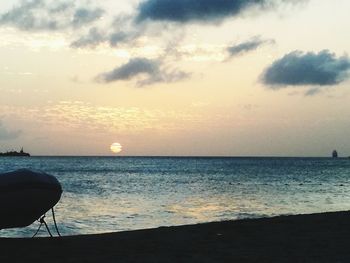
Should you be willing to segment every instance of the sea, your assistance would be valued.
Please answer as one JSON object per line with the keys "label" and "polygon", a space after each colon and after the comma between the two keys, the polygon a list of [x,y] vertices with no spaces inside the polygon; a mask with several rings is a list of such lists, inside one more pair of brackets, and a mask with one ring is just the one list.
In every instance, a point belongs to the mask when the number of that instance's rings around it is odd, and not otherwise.
{"label": "sea", "polygon": [[[240,158],[202,157],[28,157],[0,158],[0,173],[25,168],[41,171],[54,175],[60,182],[63,188],[62,198],[55,208],[57,224],[62,235],[72,235],[101,233],[200,223],[206,222],[287,215],[350,210],[350,158],[266,158],[244,157]],[[20,229],[0,230],[0,237],[32,237],[40,223],[35,221],[31,226]],[[46,222],[53,232],[53,218],[49,211],[46,216]],[[39,231],[38,236],[48,236],[44,227]]]}

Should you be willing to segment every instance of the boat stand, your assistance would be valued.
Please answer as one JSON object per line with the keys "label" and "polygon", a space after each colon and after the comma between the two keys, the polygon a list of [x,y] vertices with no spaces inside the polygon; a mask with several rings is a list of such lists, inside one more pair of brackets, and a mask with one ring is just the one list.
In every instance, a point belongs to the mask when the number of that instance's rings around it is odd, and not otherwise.
{"label": "boat stand", "polygon": [[[31,237],[33,238],[37,237],[36,236],[39,232],[43,224],[45,225],[47,231],[51,238],[53,238],[54,237],[51,232],[45,220],[46,214],[44,214],[38,221],[40,224],[37,230],[33,236]],[[56,221],[55,216],[54,208],[51,208],[53,218],[55,229],[57,233],[58,237],[61,237],[61,235],[58,229]]]}

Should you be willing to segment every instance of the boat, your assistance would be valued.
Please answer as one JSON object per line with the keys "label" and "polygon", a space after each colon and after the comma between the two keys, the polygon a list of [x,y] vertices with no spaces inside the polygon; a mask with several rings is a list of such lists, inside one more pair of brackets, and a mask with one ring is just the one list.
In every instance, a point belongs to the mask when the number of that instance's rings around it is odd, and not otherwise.
{"label": "boat", "polygon": [[43,172],[38,172],[26,169],[22,169],[11,172],[0,174],[0,229],[15,228],[20,228],[28,226],[37,220],[58,203],[61,197],[62,192],[62,188],[58,180],[53,176]]}
{"label": "boat", "polygon": [[24,153],[23,146],[20,151],[21,152],[14,151],[10,151],[3,153],[0,152],[0,157],[30,157],[30,154],[25,152]]}
{"label": "boat", "polygon": [[332,157],[334,158],[338,158],[338,154],[336,150],[335,149],[332,153]]}

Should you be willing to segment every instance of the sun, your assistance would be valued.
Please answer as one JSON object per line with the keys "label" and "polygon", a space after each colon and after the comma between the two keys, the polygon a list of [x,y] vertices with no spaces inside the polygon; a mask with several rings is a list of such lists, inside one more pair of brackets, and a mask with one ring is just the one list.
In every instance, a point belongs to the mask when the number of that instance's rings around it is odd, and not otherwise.
{"label": "sun", "polygon": [[110,149],[113,153],[120,153],[122,150],[122,145],[120,143],[114,142],[116,143],[111,144]]}

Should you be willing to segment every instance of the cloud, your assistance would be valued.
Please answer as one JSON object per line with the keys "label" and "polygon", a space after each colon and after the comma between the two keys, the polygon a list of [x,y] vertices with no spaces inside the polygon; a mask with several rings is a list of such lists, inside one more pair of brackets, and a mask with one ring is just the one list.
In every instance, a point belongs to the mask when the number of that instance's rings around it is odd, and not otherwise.
{"label": "cloud", "polygon": [[72,42],[70,46],[73,48],[95,48],[101,44],[108,43],[111,47],[115,47],[123,43],[127,43],[131,41],[136,39],[139,35],[137,33],[137,35],[133,32],[122,32],[124,31],[110,32],[108,33],[96,27],[91,27],[87,33],[87,34],[81,36],[77,39]]}
{"label": "cloud", "polygon": [[101,17],[104,12],[103,10],[99,8],[91,9],[86,7],[82,8],[77,7],[75,1],[68,2],[48,0],[36,0],[28,1],[22,0],[19,5],[16,6],[7,12],[0,15],[0,25],[7,26],[11,26],[24,31],[52,31],[70,28],[77,28],[91,23]]}
{"label": "cloud", "polygon": [[310,89],[305,92],[305,96],[313,96],[318,94],[322,91],[318,88],[312,88]]}
{"label": "cloud", "polygon": [[263,40],[258,37],[254,37],[249,40],[232,46],[229,46],[227,49],[228,52],[230,57],[232,57],[244,54],[245,53],[255,50],[261,46],[268,43],[274,43],[274,41],[272,40]]}
{"label": "cloud", "polygon": [[110,35],[109,40],[111,46],[117,46],[119,43],[124,42],[129,39],[129,35],[127,33],[123,32],[115,32]]}
{"label": "cloud", "polygon": [[130,80],[135,78],[139,78],[137,82],[138,86],[144,86],[156,83],[165,82],[167,83],[179,81],[189,77],[189,74],[182,71],[166,69],[161,61],[162,60],[153,60],[145,58],[135,58],[130,60],[125,64],[116,68],[112,71],[100,74],[96,79],[98,82],[107,83],[113,82],[115,81]]}
{"label": "cloud", "polygon": [[147,78],[141,80],[136,83],[140,86],[145,86],[154,84],[159,83],[172,83],[184,80],[189,78],[191,75],[190,73],[182,71],[176,69],[170,70],[162,69],[157,72],[158,73],[152,75]]}
{"label": "cloud", "polygon": [[41,0],[34,0],[32,1],[22,1],[20,5],[15,7],[7,13],[1,15],[0,20],[0,25],[8,25],[16,27],[22,30],[48,29],[51,30],[57,28],[57,22],[54,18],[44,17],[39,18],[35,16],[34,11],[41,9],[45,7],[45,3]]}
{"label": "cloud", "polygon": [[65,12],[66,11],[70,9],[71,8],[71,4],[67,2],[59,2],[54,5],[49,7],[48,11],[52,14]]}
{"label": "cloud", "polygon": [[131,59],[130,61],[123,65],[119,67],[110,72],[103,74],[103,78],[105,82],[110,82],[120,80],[127,80],[141,74],[149,74],[147,75],[157,74],[160,66],[158,61],[146,59],[144,58],[134,58],[136,59]]}
{"label": "cloud", "polygon": [[83,25],[88,24],[102,17],[104,10],[100,8],[91,9],[83,8],[79,8],[75,11],[74,15],[73,20],[72,22],[75,27],[79,27]]}
{"label": "cloud", "polygon": [[98,28],[94,27],[89,30],[89,31],[86,35],[82,36],[78,39],[74,41],[71,43],[71,47],[76,48],[83,48],[88,47],[93,48],[97,46],[101,43],[105,41],[106,39],[105,33],[99,30]]}
{"label": "cloud", "polygon": [[[346,80],[350,76],[348,75],[350,68],[350,60],[348,56],[336,57],[336,55],[328,50],[324,50],[316,54],[312,52],[305,53],[298,51],[292,52],[277,60],[265,70],[262,76],[262,81],[273,89],[278,89],[287,86],[329,86],[336,85]],[[308,92],[308,95],[316,94],[318,90],[314,88]]]}
{"label": "cloud", "polygon": [[71,47],[76,48],[95,48],[101,44],[107,44],[111,47],[115,47],[121,44],[128,43],[129,45],[133,44],[131,42],[139,37],[144,34],[145,27],[141,25],[134,25],[133,19],[131,15],[122,14],[115,17],[108,27],[106,27],[103,29],[95,27],[90,28],[89,31],[81,35],[75,40],[71,43]]}
{"label": "cloud", "polygon": [[269,7],[279,2],[300,2],[297,0],[280,0],[282,1],[269,0],[196,0],[144,0],[138,7],[138,15],[136,21],[140,22],[145,20],[164,21],[169,21],[181,23],[184,23],[192,21],[196,21],[211,22],[220,21],[225,18],[239,15],[244,11],[252,7],[256,7],[260,8]]}
{"label": "cloud", "polygon": [[0,140],[9,140],[18,138],[21,134],[22,132],[19,130],[15,131],[11,131],[7,129],[3,125],[0,119]]}

